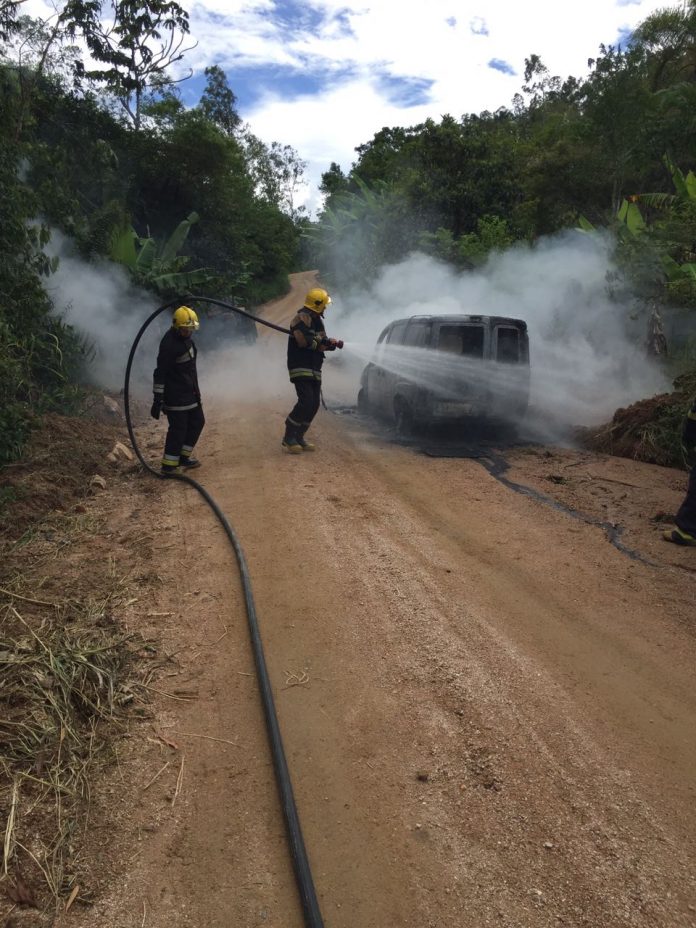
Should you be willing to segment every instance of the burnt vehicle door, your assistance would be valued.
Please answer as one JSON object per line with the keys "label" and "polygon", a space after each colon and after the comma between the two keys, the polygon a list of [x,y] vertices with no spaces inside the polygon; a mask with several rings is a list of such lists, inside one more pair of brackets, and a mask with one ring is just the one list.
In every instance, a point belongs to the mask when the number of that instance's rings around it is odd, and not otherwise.
{"label": "burnt vehicle door", "polygon": [[529,358],[529,343],[526,324],[520,320],[506,320],[499,322],[495,321],[491,335],[491,358],[495,362],[498,373],[497,381],[493,381],[494,411],[496,415],[513,418],[523,417],[528,405],[530,377]]}
{"label": "burnt vehicle door", "polygon": [[431,357],[427,352],[431,331],[431,321],[429,317],[416,317],[411,318],[403,335],[402,345],[398,352],[395,367],[399,373],[394,384],[391,406],[388,410],[394,417],[398,418],[397,406],[401,403],[406,403],[408,416],[415,422],[426,414],[431,396],[430,383],[432,362]]}
{"label": "burnt vehicle door", "polygon": [[435,326],[433,334],[433,346],[442,356],[434,374],[432,387],[436,405],[432,411],[437,415],[476,413],[482,402],[485,389],[482,375],[485,358],[489,355],[490,336],[489,329],[484,319],[456,319],[444,320]]}
{"label": "burnt vehicle door", "polygon": [[393,410],[394,389],[401,376],[399,369],[401,348],[408,323],[408,320],[402,320],[391,324],[387,331],[384,341],[381,345],[381,352],[377,360],[375,375],[376,382],[376,390],[369,400],[374,403],[374,408],[381,413],[391,415]]}
{"label": "burnt vehicle door", "polygon": [[385,349],[385,342],[391,326],[387,326],[379,335],[373,356],[366,366],[361,376],[361,383],[358,398],[358,410],[365,412],[369,411],[373,413],[377,411],[379,407],[378,395],[382,384],[382,375],[380,365]]}

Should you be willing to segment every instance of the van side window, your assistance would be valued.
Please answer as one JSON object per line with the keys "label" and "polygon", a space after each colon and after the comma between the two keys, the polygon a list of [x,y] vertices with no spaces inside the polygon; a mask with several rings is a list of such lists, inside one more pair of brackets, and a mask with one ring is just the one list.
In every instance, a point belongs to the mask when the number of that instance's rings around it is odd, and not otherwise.
{"label": "van side window", "polygon": [[404,345],[412,347],[422,347],[426,346],[429,327],[428,323],[422,320],[410,322],[407,329],[404,340]]}
{"label": "van side window", "polygon": [[398,345],[402,345],[407,325],[407,321],[403,321],[395,324],[388,334],[387,340],[390,346]]}
{"label": "van side window", "polygon": [[496,360],[501,363],[520,363],[521,358],[520,353],[520,333],[518,328],[498,326],[496,329]]}
{"label": "van side window", "polygon": [[379,362],[382,358],[384,354],[386,341],[390,330],[387,326],[381,333],[376,344],[373,361]]}
{"label": "van side window", "polygon": [[439,328],[438,341],[438,350],[469,357],[483,358],[484,344],[484,327],[479,325],[444,325]]}

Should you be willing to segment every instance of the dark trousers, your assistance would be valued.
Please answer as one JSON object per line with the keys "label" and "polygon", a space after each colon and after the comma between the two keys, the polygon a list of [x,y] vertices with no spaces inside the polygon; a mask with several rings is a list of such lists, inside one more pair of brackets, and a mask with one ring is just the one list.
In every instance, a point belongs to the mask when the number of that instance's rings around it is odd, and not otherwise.
{"label": "dark trousers", "polygon": [[307,378],[293,381],[298,398],[296,403],[285,422],[286,428],[286,438],[301,438],[310,426],[320,406],[321,394],[321,381]]}
{"label": "dark trousers", "polygon": [[696,537],[696,464],[691,469],[686,496],[677,513],[675,521],[678,528],[682,531],[692,536]]}
{"label": "dark trousers", "polygon": [[182,454],[190,455],[205,425],[205,419],[201,405],[191,410],[167,412],[168,422],[168,429],[165,442],[164,457],[163,464],[176,467]]}

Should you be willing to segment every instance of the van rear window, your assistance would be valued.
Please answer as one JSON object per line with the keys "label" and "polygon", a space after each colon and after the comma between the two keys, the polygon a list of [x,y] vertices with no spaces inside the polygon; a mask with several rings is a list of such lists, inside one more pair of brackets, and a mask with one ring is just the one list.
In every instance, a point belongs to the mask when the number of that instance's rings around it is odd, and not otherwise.
{"label": "van rear window", "polygon": [[496,360],[502,363],[520,363],[520,334],[518,328],[500,326],[496,328],[496,343],[497,347]]}
{"label": "van rear window", "polygon": [[438,341],[438,350],[470,357],[483,358],[484,346],[484,327],[479,325],[444,325],[439,328]]}

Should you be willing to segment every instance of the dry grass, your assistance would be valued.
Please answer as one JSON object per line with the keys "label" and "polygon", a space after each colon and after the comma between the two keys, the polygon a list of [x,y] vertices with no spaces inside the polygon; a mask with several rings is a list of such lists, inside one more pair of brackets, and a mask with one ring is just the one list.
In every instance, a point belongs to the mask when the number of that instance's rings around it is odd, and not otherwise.
{"label": "dry grass", "polygon": [[696,392],[696,373],[683,375],[674,381],[674,392],[651,397],[616,411],[612,421],[597,428],[580,430],[578,437],[583,445],[592,450],[666,466],[680,467],[691,466],[691,461],[683,447],[681,437],[684,418]]}
{"label": "dry grass", "polygon": [[70,896],[77,884],[80,838],[88,823],[92,780],[100,766],[109,760],[111,744],[122,734],[128,707],[136,701],[134,651],[141,643],[123,632],[112,615],[127,595],[126,584],[105,567],[104,592],[100,597],[56,602],[41,597],[33,590],[16,591],[19,574],[0,589],[0,816],[5,822],[0,880],[8,876],[35,884],[43,880],[53,897]]}

